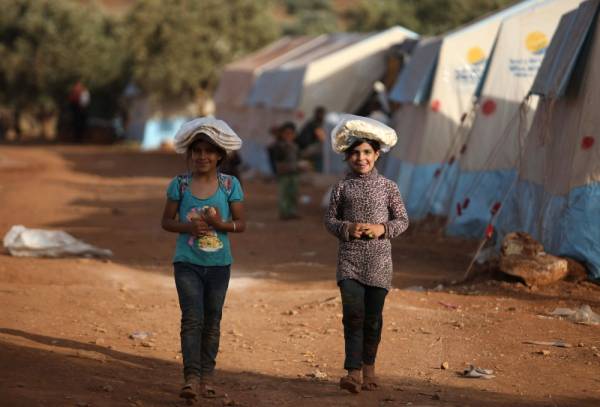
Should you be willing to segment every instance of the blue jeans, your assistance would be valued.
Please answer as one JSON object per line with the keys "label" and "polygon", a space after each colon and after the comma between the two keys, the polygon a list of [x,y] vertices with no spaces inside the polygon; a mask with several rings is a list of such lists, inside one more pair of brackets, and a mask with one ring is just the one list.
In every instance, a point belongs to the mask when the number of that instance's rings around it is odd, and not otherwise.
{"label": "blue jeans", "polygon": [[184,368],[184,377],[212,375],[215,367],[215,360],[218,352],[220,335],[220,325],[223,307],[230,277],[230,266],[202,266],[181,262],[174,263],[175,279],[182,315],[181,320],[181,345]]}
{"label": "blue jeans", "polygon": [[380,343],[383,320],[382,313],[387,290],[383,288],[368,286],[350,278],[339,282],[342,300],[345,347],[345,355],[344,370],[362,369],[363,364],[374,365],[379,344]]}

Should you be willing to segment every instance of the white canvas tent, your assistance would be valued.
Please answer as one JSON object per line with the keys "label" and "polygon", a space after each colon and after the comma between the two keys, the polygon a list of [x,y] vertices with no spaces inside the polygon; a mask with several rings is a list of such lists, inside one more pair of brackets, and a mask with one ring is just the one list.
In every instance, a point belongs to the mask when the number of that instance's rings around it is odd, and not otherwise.
{"label": "white canvas tent", "polygon": [[264,70],[276,67],[292,59],[309,52],[321,44],[321,40],[314,37],[302,36],[300,37],[284,37],[264,48],[226,66],[222,74],[215,96],[216,116],[226,121],[243,139],[244,143],[241,154],[245,163],[252,167],[266,171],[268,167],[268,160],[264,146],[271,141],[269,132],[262,127],[256,117],[261,115],[261,110],[247,105],[247,100],[256,79]]}
{"label": "white canvas tent", "polygon": [[288,120],[299,123],[309,116],[317,106],[324,106],[328,111],[345,112],[354,112],[364,103],[372,91],[374,82],[382,78],[386,70],[385,56],[391,46],[416,37],[415,33],[400,27],[394,27],[380,33],[368,35],[362,34],[332,34],[319,37],[311,43],[315,45],[313,49],[271,69],[264,70],[257,79],[248,98],[248,105],[253,109],[256,132],[266,133],[270,126],[279,124]]}
{"label": "white canvas tent", "polygon": [[502,23],[480,93],[475,119],[468,134],[468,139],[457,142],[451,155],[459,158],[459,172],[455,178],[446,178],[453,193],[453,198],[446,210],[449,219],[447,234],[481,238],[490,219],[491,209],[501,201],[515,180],[517,157],[534,113],[537,97],[525,100],[562,15],[576,8],[582,0],[547,0],[506,19]]}
{"label": "white canvas tent", "polygon": [[[405,196],[408,211],[412,218],[418,220],[426,214],[424,201],[431,201],[431,211],[435,214],[443,214],[451,193],[449,186],[444,184],[435,190],[435,196],[426,196],[430,185],[442,167],[446,166],[446,174],[456,171],[455,157],[447,157],[459,128],[461,122],[472,109],[475,94],[485,71],[499,27],[503,19],[541,2],[544,0],[528,0],[520,3],[453,32],[443,37],[429,98],[429,107],[419,114],[424,117],[424,123],[417,128],[409,129],[409,137],[413,138],[410,157],[406,161],[411,170],[410,179],[402,192]],[[400,179],[404,175],[398,174],[394,179]],[[396,123],[404,121],[396,118]]]}
{"label": "white canvas tent", "polygon": [[389,96],[392,101],[401,104],[392,117],[392,125],[398,134],[398,142],[395,148],[390,151],[384,172],[387,177],[397,182],[401,193],[406,194],[409,188],[414,163],[420,138],[416,135],[422,134],[428,107],[423,104],[428,102],[442,39],[437,37],[423,39],[419,42],[406,66],[400,74]]}
{"label": "white canvas tent", "polygon": [[543,243],[547,252],[574,258],[585,263],[593,278],[600,279],[600,140],[597,133],[600,128],[600,116],[597,111],[600,104],[600,24],[598,24],[599,0],[589,0],[581,4],[579,8],[563,17],[532,88],[532,92],[541,97],[520,164],[517,183],[500,214],[496,224],[499,238],[510,231],[526,231]]}

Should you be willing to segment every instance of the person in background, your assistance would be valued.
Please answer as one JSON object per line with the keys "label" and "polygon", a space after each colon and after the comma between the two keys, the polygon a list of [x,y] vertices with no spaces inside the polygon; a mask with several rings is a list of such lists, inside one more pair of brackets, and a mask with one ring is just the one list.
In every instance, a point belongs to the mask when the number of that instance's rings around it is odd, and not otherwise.
{"label": "person in background", "polygon": [[273,149],[273,159],[275,166],[275,172],[278,184],[279,194],[279,215],[282,220],[287,220],[299,218],[297,211],[298,201],[299,167],[298,169],[299,153],[298,147],[296,144],[296,127],[294,123],[290,122],[286,122],[279,128],[279,137]]}
{"label": "person in background", "polygon": [[80,142],[83,140],[84,134],[87,127],[88,111],[88,107],[91,99],[89,90],[85,86],[79,79],[72,87],[69,92],[68,101],[69,109],[71,113],[72,121],[73,134],[75,141]]}
{"label": "person in background", "polygon": [[269,167],[274,175],[276,173],[275,155],[276,153],[277,145],[280,139],[280,130],[281,130],[280,126],[275,125],[270,128],[269,133],[273,137],[273,141],[267,146],[267,153],[269,161]]}
{"label": "person in background", "polygon": [[313,117],[303,126],[298,137],[297,142],[300,152],[301,157],[309,160],[316,171],[321,172],[323,165],[322,146],[326,136],[324,128],[324,125],[326,110],[322,105],[315,108],[313,113]]}

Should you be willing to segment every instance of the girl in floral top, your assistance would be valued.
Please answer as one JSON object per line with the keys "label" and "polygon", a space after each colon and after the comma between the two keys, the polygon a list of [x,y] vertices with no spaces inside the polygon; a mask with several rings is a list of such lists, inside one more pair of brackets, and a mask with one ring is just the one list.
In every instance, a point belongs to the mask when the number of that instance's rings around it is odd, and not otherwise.
{"label": "girl in floral top", "polygon": [[333,187],[329,205],[325,218],[326,229],[339,239],[337,270],[337,280],[342,296],[345,348],[345,358],[344,367],[349,373],[340,380],[340,387],[354,393],[364,390],[374,390],[378,387],[374,366],[382,329],[382,312],[386,295],[391,286],[392,276],[391,239],[397,237],[407,229],[409,221],[397,184],[378,174],[375,164],[384,146],[387,151],[395,142],[395,132],[392,142],[379,136],[375,128],[372,133],[361,132],[359,137],[353,136],[351,132],[345,136],[345,142],[336,145],[333,133],[334,149],[344,153],[350,170],[347,176]]}

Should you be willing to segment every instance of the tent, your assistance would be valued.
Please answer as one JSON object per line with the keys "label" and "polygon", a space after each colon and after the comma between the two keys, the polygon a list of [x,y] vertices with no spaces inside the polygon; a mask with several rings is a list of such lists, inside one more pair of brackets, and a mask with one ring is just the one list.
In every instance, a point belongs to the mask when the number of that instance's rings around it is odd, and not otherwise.
{"label": "tent", "polygon": [[490,219],[490,210],[501,201],[516,178],[515,168],[520,147],[527,133],[536,105],[536,98],[526,98],[560,19],[563,14],[577,8],[582,0],[546,0],[504,20],[500,28],[492,56],[480,92],[475,119],[466,139],[456,141],[451,155],[459,158],[459,173],[453,178],[445,178],[453,192],[453,199],[445,209],[449,220],[447,234],[481,238]]}
{"label": "tent", "polygon": [[405,40],[418,37],[415,33],[400,27],[393,27],[382,32],[374,34],[362,34],[344,33],[324,35],[319,37],[311,42],[312,47],[288,61],[270,69],[264,70],[256,80],[247,102],[254,113],[251,125],[255,132],[249,136],[260,141],[261,134],[266,134],[270,126],[290,120],[299,123],[313,112],[314,108],[321,105],[331,111],[342,112],[355,112],[366,100],[372,91],[374,82],[382,78],[386,70],[385,56],[391,46]]}
{"label": "tent", "polygon": [[260,132],[255,129],[257,122],[254,118],[261,115],[260,109],[250,107],[246,103],[256,79],[264,70],[271,69],[315,48],[322,42],[319,38],[306,36],[296,37],[290,37],[286,36],[256,52],[226,66],[221,76],[220,82],[215,94],[216,115],[227,122],[244,140],[242,154],[244,161],[252,167],[264,168],[267,164],[267,157],[263,147],[271,141],[268,132],[261,127]]}
{"label": "tent", "polygon": [[588,0],[580,5],[578,9],[565,15],[562,19],[533,85],[531,92],[541,97],[526,143],[518,173],[518,180],[497,219],[496,228],[499,238],[510,231],[524,231],[531,234],[542,243],[548,252],[562,256],[571,257],[585,263],[592,276],[600,279],[600,140],[598,134],[600,127],[600,116],[597,111],[600,104],[600,25],[598,19],[600,0]]}
{"label": "tent", "polygon": [[[497,32],[502,20],[544,0],[528,0],[508,8],[448,34],[442,38],[430,90],[422,86],[419,95],[429,95],[427,108],[415,102],[427,102],[423,100],[406,103],[399,111],[400,117],[394,120],[402,124],[415,108],[423,118],[423,123],[416,128],[407,128],[408,134],[400,136],[411,138],[410,156],[404,161],[411,170],[407,180],[401,181],[407,185],[400,189],[405,196],[408,212],[411,217],[417,220],[424,217],[429,206],[434,214],[443,214],[452,191],[445,183],[435,190],[435,196],[428,196],[430,183],[440,174],[440,168],[446,166],[446,173],[456,172],[457,168],[454,157],[447,156],[458,132],[462,129],[461,124],[467,117],[472,108],[475,94],[486,69],[488,60],[492,51]],[[407,178],[402,174],[398,173],[393,179]],[[398,83],[411,83],[401,77]],[[410,72],[408,68],[400,75],[406,75]],[[425,205],[423,201],[430,201],[432,205]],[[412,104],[412,108],[404,109]],[[431,69],[431,63],[427,69]]]}
{"label": "tent", "polygon": [[400,104],[399,110],[392,115],[392,124],[398,135],[398,142],[395,148],[390,151],[384,172],[387,177],[396,181],[402,193],[406,193],[409,189],[414,160],[417,155],[416,149],[419,144],[417,135],[422,134],[427,112],[427,106],[422,105],[428,101],[442,40],[438,38],[423,38],[418,44],[405,68],[400,74],[390,94],[390,100]]}

